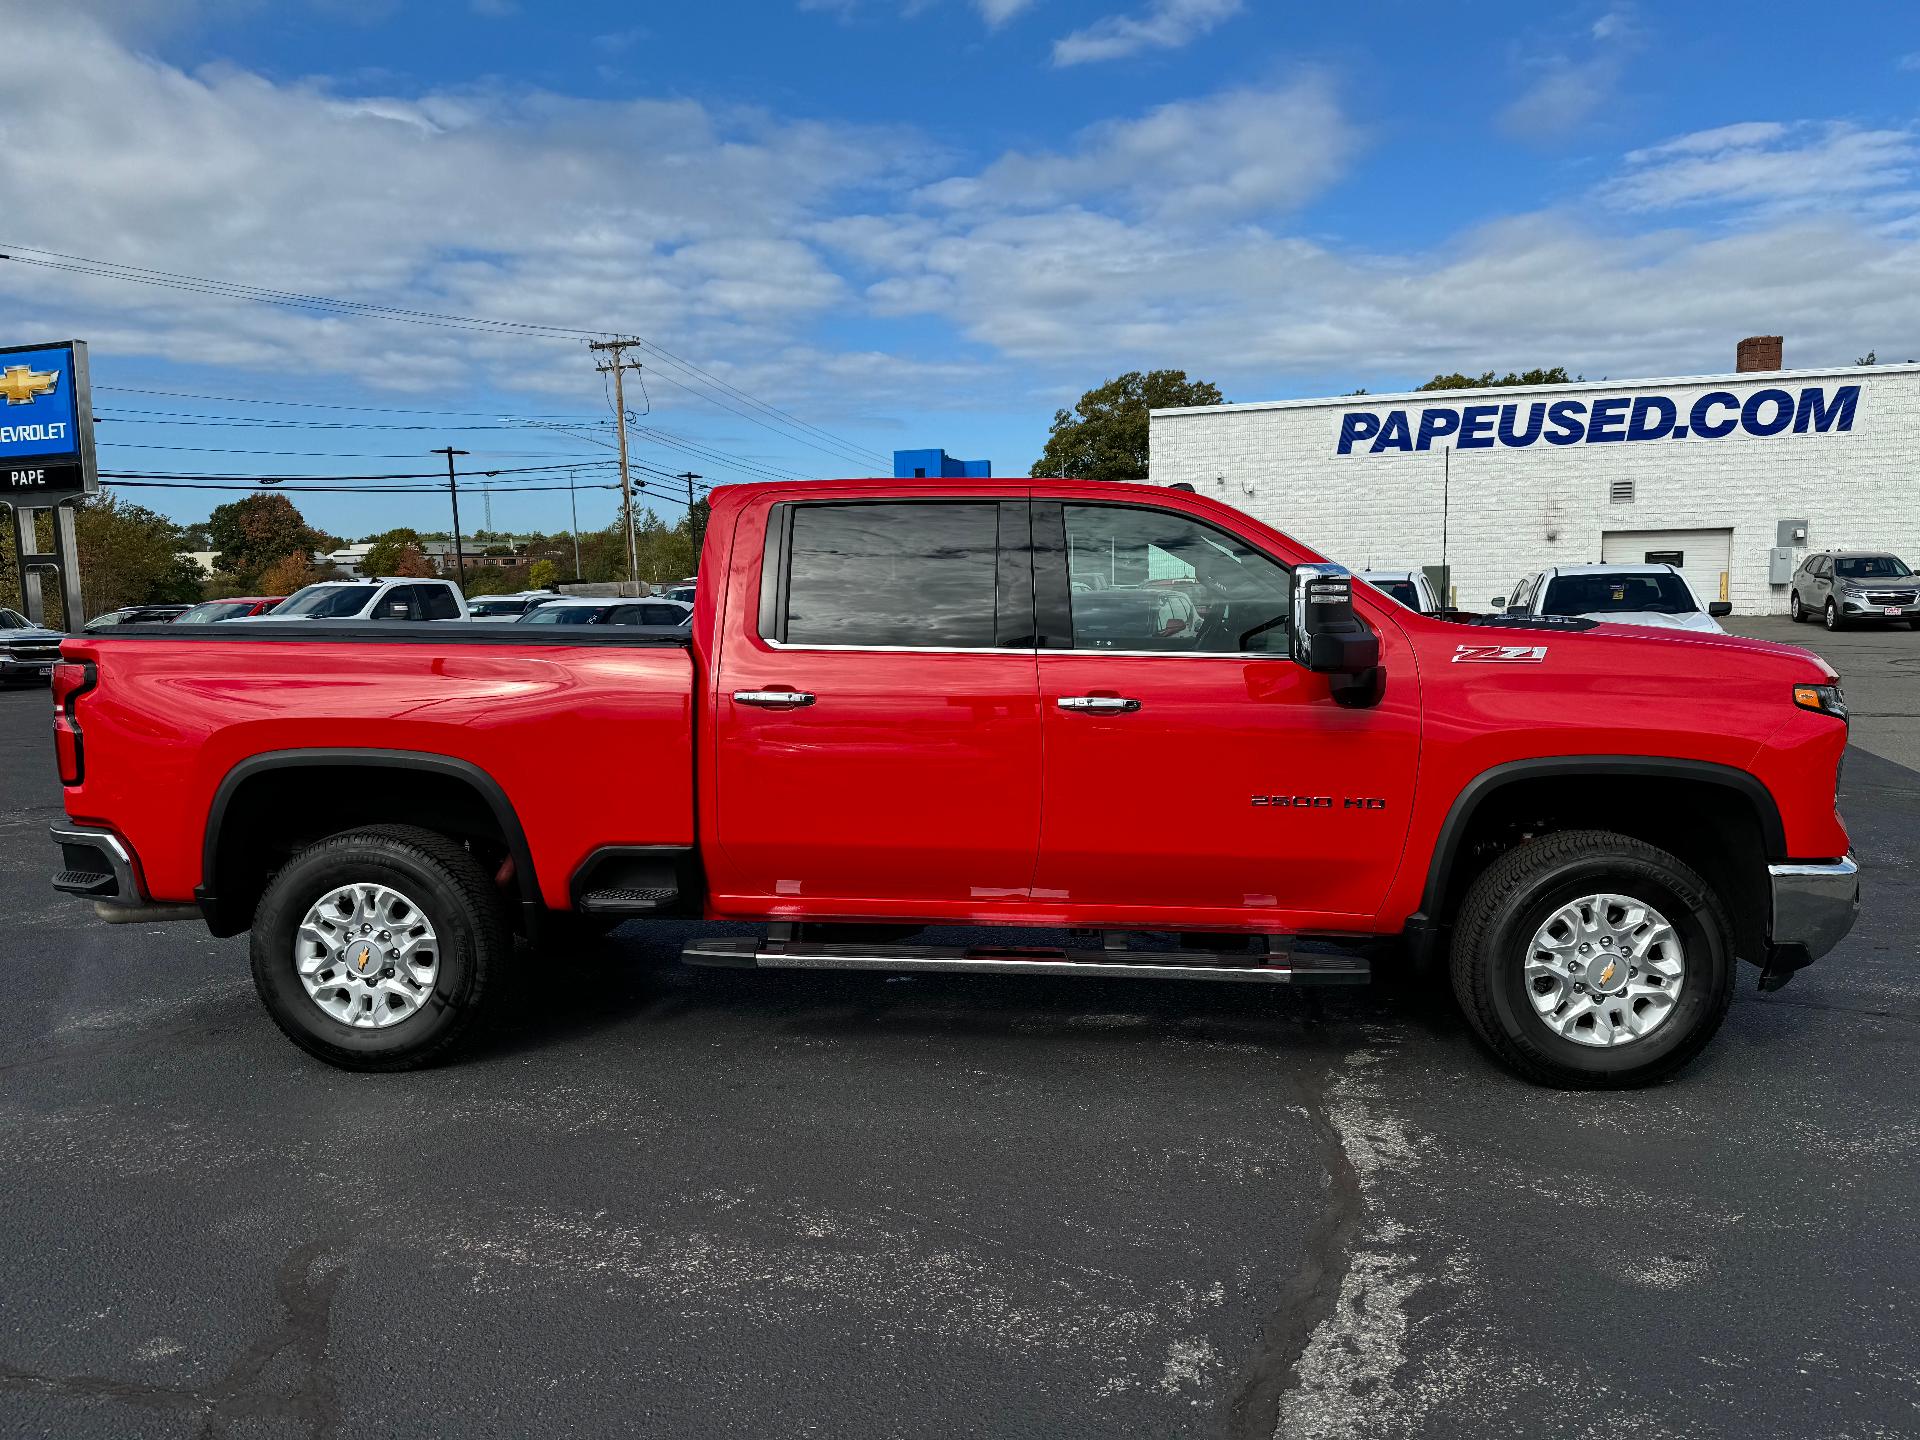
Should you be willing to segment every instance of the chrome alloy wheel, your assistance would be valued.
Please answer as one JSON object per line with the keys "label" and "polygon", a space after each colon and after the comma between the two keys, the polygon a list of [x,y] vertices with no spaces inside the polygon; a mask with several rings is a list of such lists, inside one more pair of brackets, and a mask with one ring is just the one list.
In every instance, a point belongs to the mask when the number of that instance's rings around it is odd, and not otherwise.
{"label": "chrome alloy wheel", "polygon": [[1642,901],[1620,894],[1593,894],[1564,904],[1535,932],[1525,965],[1525,986],[1536,1013],[1557,1034],[1576,1043],[1600,1048],[1632,1044],[1657,1030],[1672,1014],[1686,979],[1685,952],[1673,927],[1659,911]]}
{"label": "chrome alloy wheel", "polygon": [[309,997],[332,1018],[358,1028],[385,1028],[412,1017],[432,992],[438,972],[439,947],[436,933],[424,911],[402,893],[376,883],[356,883],[332,889],[312,904],[297,930],[294,963]]}

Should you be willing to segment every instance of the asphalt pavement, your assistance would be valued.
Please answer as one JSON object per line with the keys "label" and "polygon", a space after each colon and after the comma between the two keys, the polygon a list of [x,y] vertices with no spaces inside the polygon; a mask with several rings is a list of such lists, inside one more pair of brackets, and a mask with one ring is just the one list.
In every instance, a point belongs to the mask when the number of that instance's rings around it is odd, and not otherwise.
{"label": "asphalt pavement", "polygon": [[1309,996],[1254,987],[694,970],[673,963],[686,929],[626,927],[603,953],[523,964],[502,1034],[465,1062],[417,1075],[349,1076],[311,1061],[280,1038],[253,998],[242,940],[214,941],[196,924],[111,927],[46,886],[58,800],[43,691],[0,694],[0,1176],[0,1434],[60,1436],[617,1434],[655,1436],[1890,1436],[1920,1433],[1920,1005],[1914,987],[1920,800],[1920,633],[1823,636],[1804,628],[1780,636],[1832,651],[1863,717],[1842,798],[1865,874],[1864,912],[1848,942],[1776,995],[1743,987],[1716,1045],[1669,1086],[1625,1095],[1564,1094],[1521,1085],[1485,1060],[1441,999],[1418,989]]}

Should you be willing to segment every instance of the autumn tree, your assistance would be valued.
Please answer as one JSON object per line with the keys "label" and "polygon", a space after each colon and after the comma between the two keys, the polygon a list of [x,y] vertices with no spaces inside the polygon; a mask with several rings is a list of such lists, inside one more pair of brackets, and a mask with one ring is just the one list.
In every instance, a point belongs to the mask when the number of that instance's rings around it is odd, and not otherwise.
{"label": "autumn tree", "polygon": [[255,577],[253,592],[261,595],[287,596],[319,579],[319,573],[305,554],[289,554],[268,564]]}
{"label": "autumn tree", "polygon": [[246,588],[257,588],[269,566],[295,556],[311,571],[310,555],[320,546],[322,537],[307,524],[296,507],[282,494],[255,494],[214,509],[206,525],[210,547],[219,552],[215,562],[218,570],[241,581]]}
{"label": "autumn tree", "polygon": [[1130,372],[1085,393],[1072,411],[1057,410],[1043,454],[1030,470],[1031,476],[1070,477],[1104,480],[1143,480],[1148,476],[1149,412],[1154,409],[1223,404],[1222,392],[1210,382],[1190,380],[1183,370],[1158,370],[1146,373]]}

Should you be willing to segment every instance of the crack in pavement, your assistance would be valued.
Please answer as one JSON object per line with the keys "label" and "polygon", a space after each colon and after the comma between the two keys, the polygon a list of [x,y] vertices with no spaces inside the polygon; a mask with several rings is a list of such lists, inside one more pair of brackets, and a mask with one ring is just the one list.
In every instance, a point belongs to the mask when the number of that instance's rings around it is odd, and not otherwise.
{"label": "crack in pavement", "polygon": [[[204,1388],[150,1384],[104,1376],[49,1376],[0,1363],[0,1390],[76,1398],[104,1398],[143,1409],[204,1412],[201,1440],[214,1440],[237,1422],[264,1420],[303,1423],[314,1440],[334,1435],[340,1418],[337,1385],[326,1359],[332,1307],[345,1267],[343,1260],[323,1255],[317,1242],[298,1246],[281,1265],[275,1279],[276,1296],[285,1314],[270,1330],[240,1354],[226,1372]],[[276,1360],[290,1351],[297,1363],[290,1394],[271,1394],[266,1373]]]}
{"label": "crack in pavement", "polygon": [[1323,1208],[1309,1233],[1301,1263],[1283,1289],[1280,1300],[1261,1327],[1259,1347],[1230,1409],[1230,1433],[1239,1440],[1267,1440],[1276,1435],[1281,1400],[1300,1381],[1300,1363],[1314,1334],[1332,1314],[1344,1285],[1364,1204],[1360,1179],[1329,1111],[1327,1071],[1294,1077],[1300,1101],[1313,1129],[1328,1182]]}

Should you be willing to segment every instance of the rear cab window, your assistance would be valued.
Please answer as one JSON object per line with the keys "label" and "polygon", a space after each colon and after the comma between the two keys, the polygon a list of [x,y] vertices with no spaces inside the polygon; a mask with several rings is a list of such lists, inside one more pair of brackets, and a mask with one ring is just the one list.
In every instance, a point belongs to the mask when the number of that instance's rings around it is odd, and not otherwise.
{"label": "rear cab window", "polygon": [[923,500],[796,503],[776,507],[770,518],[770,563],[763,573],[761,638],[786,647],[966,650],[988,650],[1032,644],[1032,598],[1011,572],[1026,565],[1025,501],[928,499]]}

